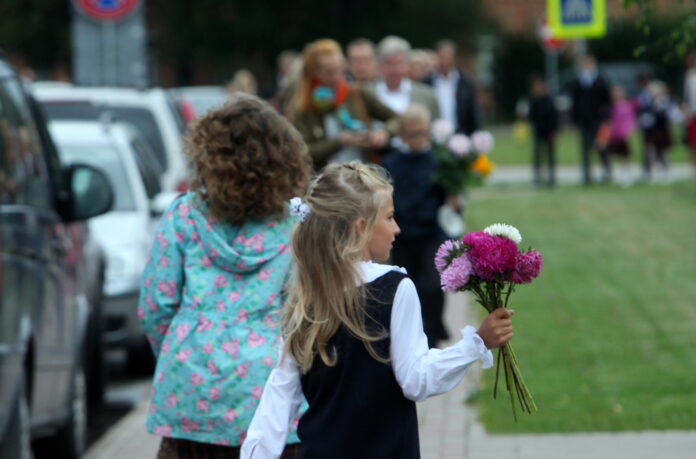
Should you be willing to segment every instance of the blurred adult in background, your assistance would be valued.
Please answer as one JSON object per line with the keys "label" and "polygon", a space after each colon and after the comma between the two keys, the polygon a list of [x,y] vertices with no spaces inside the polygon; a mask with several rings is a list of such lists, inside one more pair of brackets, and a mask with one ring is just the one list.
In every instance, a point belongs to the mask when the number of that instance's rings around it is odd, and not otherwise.
{"label": "blurred adult in background", "polygon": [[687,128],[686,139],[690,148],[691,160],[694,167],[694,171],[696,174],[696,49],[692,49],[688,54],[686,60],[687,70],[684,83],[684,98],[687,121]]}
{"label": "blurred adult in background", "polygon": [[257,95],[257,80],[251,71],[247,69],[240,69],[235,72],[232,79],[228,83],[226,86],[226,92],[230,95],[240,92],[253,95]]}
{"label": "blurred adult in background", "polygon": [[597,148],[596,140],[600,125],[605,124],[609,118],[611,107],[611,100],[608,86],[603,77],[599,74],[595,58],[590,55],[586,55],[581,60],[576,78],[571,85],[572,109],[571,113],[573,121],[580,130],[581,142],[581,164],[583,176],[583,183],[587,185],[594,181],[591,170],[591,154],[593,150],[597,151],[603,164],[604,172],[603,179],[608,182],[611,178],[609,160],[604,151]]}
{"label": "blurred adult in background", "polygon": [[405,39],[395,36],[387,36],[380,41],[377,48],[378,59],[382,78],[368,86],[381,102],[397,113],[402,113],[413,103],[423,104],[430,112],[432,119],[440,118],[440,111],[437,100],[431,87],[421,83],[412,81],[409,77],[409,59],[411,51],[411,46]]}
{"label": "blurred adult in background", "polygon": [[452,40],[441,40],[436,44],[437,64],[436,70],[426,82],[434,88],[442,118],[452,123],[456,131],[469,135],[480,128],[480,118],[475,86],[472,80],[456,67],[457,46]]}
{"label": "blurred adult in background", "polygon": [[354,84],[349,84],[344,77],[344,58],[339,44],[332,39],[321,39],[307,45],[303,54],[303,70],[297,86],[291,117],[307,144],[316,169],[320,169],[328,162],[345,162],[353,160],[378,160],[378,151],[386,145],[389,139],[389,133],[381,128],[373,128],[373,120],[387,121],[395,116],[394,112],[380,102],[368,91]]}
{"label": "blurred adult in background", "polygon": [[274,99],[286,84],[287,83],[287,79],[293,64],[301,55],[295,50],[284,50],[279,53],[276,59],[276,71],[272,80],[261,88],[258,95],[267,100]]}
{"label": "blurred adult in background", "polygon": [[417,49],[411,52],[409,63],[409,75],[412,81],[423,83],[427,83],[434,68],[431,65],[431,59],[426,50]]}
{"label": "blurred adult in background", "polygon": [[347,45],[346,50],[348,66],[348,73],[352,81],[358,83],[367,83],[374,82],[379,76],[378,66],[376,57],[374,43],[366,38],[359,38],[352,41]]}
{"label": "blurred adult in background", "polygon": [[[533,155],[533,179],[536,186],[547,186],[552,188],[555,184],[555,168],[556,164],[555,139],[559,124],[558,119],[559,115],[552,98],[549,94],[544,79],[537,75],[531,79],[531,94],[528,113],[528,119],[532,127],[534,136]],[[546,170],[546,179],[542,178],[544,166]]]}

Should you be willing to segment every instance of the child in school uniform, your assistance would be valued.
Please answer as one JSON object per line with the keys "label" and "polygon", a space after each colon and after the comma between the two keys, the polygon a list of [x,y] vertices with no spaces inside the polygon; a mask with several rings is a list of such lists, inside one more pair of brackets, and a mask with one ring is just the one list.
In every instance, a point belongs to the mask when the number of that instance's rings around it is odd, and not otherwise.
{"label": "child in school uniform", "polygon": [[398,138],[403,141],[383,155],[382,165],[390,174],[394,189],[394,197],[395,217],[399,224],[401,231],[394,244],[391,260],[397,265],[406,268],[420,295],[424,328],[428,341],[429,347],[438,347],[439,343],[449,338],[443,319],[445,297],[440,285],[438,273],[433,263],[433,255],[446,236],[438,224],[438,210],[448,199],[444,187],[434,180],[438,165],[430,140],[430,112],[424,105],[414,103],[398,117]]}
{"label": "child in school uniform", "polygon": [[303,202],[296,204],[301,221],[293,232],[292,247],[297,269],[284,310],[283,325],[284,348],[277,367],[272,371],[242,447],[242,459],[279,458],[303,393],[310,406],[299,421],[300,457],[304,459],[322,458],[411,459],[420,457],[416,402],[453,389],[462,379],[467,368],[480,359],[486,368],[493,366],[490,349],[507,343],[512,337],[511,310],[501,308],[489,313],[478,329],[468,326],[461,330],[462,339],[446,349],[429,349],[423,329],[417,292],[413,282],[402,268],[372,262],[387,260],[399,228],[395,220],[391,184],[380,166],[352,162],[343,164],[330,164],[310,185]]}

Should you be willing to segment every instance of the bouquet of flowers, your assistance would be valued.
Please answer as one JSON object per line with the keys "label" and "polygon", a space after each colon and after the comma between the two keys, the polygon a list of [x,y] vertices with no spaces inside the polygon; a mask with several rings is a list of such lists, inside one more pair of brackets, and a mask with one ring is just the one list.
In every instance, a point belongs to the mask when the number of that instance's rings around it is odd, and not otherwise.
{"label": "bouquet of flowers", "polygon": [[[517,285],[529,283],[537,277],[543,265],[542,255],[536,250],[521,251],[518,246],[522,239],[519,231],[510,225],[494,224],[481,231],[467,233],[459,240],[447,240],[439,248],[435,257],[435,265],[440,275],[442,289],[449,292],[470,291],[474,293],[476,300],[489,312],[501,307],[507,307],[510,296]],[[523,411],[529,413],[538,409],[523,379],[515,352],[510,344],[506,343],[498,351],[493,397],[496,398],[501,365],[504,373],[506,388],[509,394],[512,406],[513,418],[517,421],[515,402],[516,397]]]}
{"label": "bouquet of flowers", "polygon": [[481,184],[483,180],[493,169],[493,164],[489,159],[486,153],[493,149],[493,138],[489,131],[476,131],[469,137],[463,134],[455,134],[452,124],[442,119],[433,122],[432,128],[433,150],[438,160],[438,167],[435,178],[447,191],[451,195],[458,195],[464,193],[467,187],[473,184]]}

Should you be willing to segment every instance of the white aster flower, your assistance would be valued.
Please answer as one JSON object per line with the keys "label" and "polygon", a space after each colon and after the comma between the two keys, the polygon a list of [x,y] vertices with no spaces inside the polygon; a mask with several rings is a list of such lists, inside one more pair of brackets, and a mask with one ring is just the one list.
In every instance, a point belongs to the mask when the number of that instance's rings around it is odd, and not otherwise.
{"label": "white aster flower", "polygon": [[494,141],[493,137],[491,133],[487,131],[477,131],[472,134],[471,139],[475,150],[480,153],[490,152],[493,149]]}
{"label": "white aster flower", "polygon": [[463,134],[454,134],[449,140],[447,144],[448,148],[457,156],[464,156],[468,154],[471,150],[471,142],[468,137]]}
{"label": "white aster flower", "polygon": [[521,235],[518,229],[510,225],[499,223],[488,226],[488,227],[483,230],[486,233],[493,236],[502,236],[507,238],[518,244],[522,241]]}
{"label": "white aster flower", "polygon": [[446,120],[442,119],[438,119],[432,123],[431,132],[434,141],[438,143],[443,144],[451,137],[454,132],[454,128],[453,124]]}

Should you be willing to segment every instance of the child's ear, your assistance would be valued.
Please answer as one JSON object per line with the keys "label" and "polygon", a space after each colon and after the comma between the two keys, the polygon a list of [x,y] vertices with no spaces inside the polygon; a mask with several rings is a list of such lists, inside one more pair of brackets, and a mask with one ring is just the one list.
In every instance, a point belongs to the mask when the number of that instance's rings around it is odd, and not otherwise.
{"label": "child's ear", "polygon": [[358,237],[362,237],[365,233],[367,224],[367,221],[363,216],[356,221],[355,226],[355,230]]}

